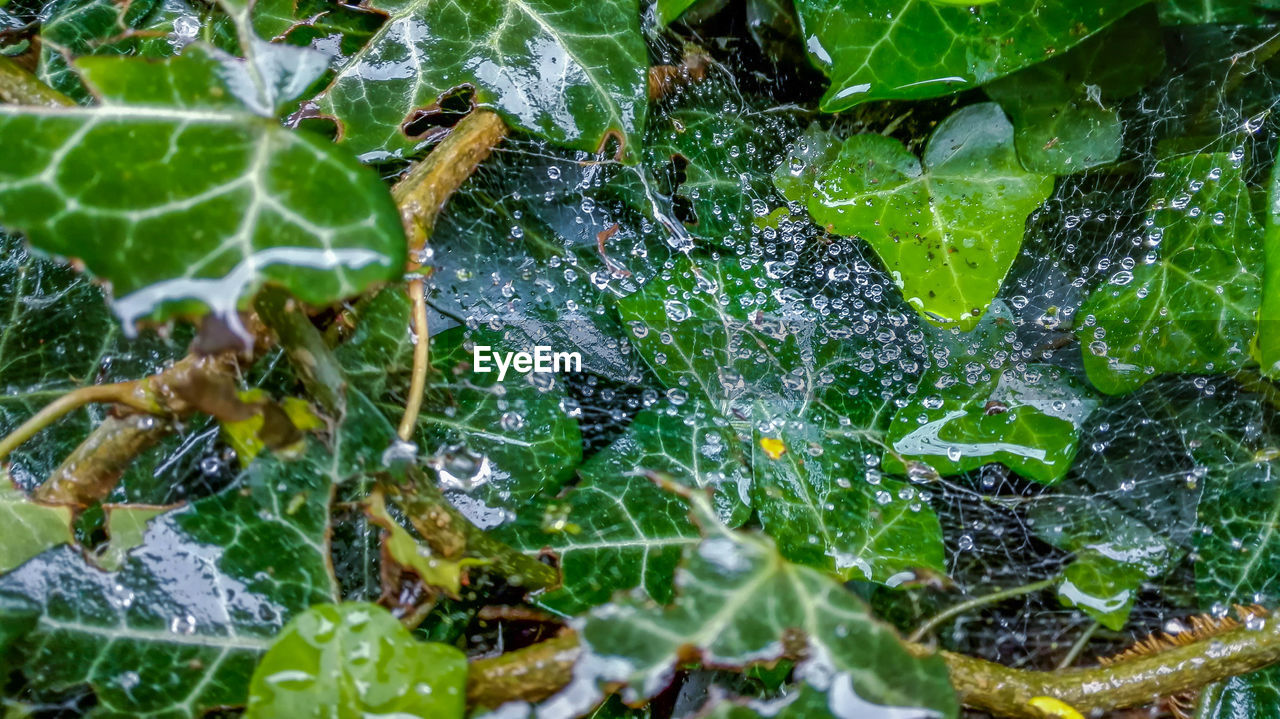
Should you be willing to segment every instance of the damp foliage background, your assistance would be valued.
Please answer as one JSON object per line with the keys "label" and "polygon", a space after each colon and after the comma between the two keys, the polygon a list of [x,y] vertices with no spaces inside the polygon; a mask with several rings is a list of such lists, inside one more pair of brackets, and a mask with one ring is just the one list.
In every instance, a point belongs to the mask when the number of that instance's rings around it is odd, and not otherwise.
{"label": "damp foliage background", "polygon": [[[1272,0],[66,0],[0,0],[0,715],[18,717],[782,717],[888,718],[1275,717],[1280,712],[1280,270],[1279,4]],[[581,356],[581,371],[484,373],[472,369],[477,344],[504,355],[542,348]]]}

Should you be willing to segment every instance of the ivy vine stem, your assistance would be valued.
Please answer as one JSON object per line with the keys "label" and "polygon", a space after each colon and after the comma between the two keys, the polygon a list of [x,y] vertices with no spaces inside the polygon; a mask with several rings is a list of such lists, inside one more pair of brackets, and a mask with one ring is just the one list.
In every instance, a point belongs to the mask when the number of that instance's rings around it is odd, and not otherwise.
{"label": "ivy vine stem", "polygon": [[131,381],[104,385],[89,385],[66,393],[44,407],[0,441],[0,461],[4,460],[17,448],[40,432],[71,412],[91,404],[100,403],[114,403],[124,405],[143,412],[154,414],[160,412],[160,406],[142,382]]}
{"label": "ivy vine stem", "polygon": [[912,642],[918,642],[931,631],[951,619],[971,610],[1012,598],[1036,592],[1047,588],[1058,582],[1060,578],[1056,575],[1047,579],[1011,588],[972,598],[954,605],[934,616],[919,626],[907,639]]}
{"label": "ivy vine stem", "polygon": [[[1271,617],[1253,628],[1243,625],[1213,637],[1101,667],[1046,671],[1016,669],[974,657],[945,651],[908,641],[907,650],[919,657],[942,656],[961,701],[966,707],[1013,719],[1043,719],[1043,713],[1029,702],[1038,697],[1050,697],[1068,704],[1085,715],[1150,704],[1159,698],[1175,695],[1280,663],[1280,619]],[[566,635],[497,657],[473,661],[468,683],[468,697],[473,706],[486,706],[513,700],[540,701],[568,685],[581,652],[575,634]]]}
{"label": "ivy vine stem", "polygon": [[[507,125],[495,112],[477,107],[456,125],[447,137],[422,161],[412,167],[392,189],[392,194],[400,211],[408,242],[407,271],[413,274],[419,273],[426,245],[439,214],[452,195],[474,172],[508,133]],[[413,325],[416,338],[410,389],[404,414],[397,431],[400,439],[407,441],[411,438],[422,403],[429,363],[429,330],[426,311],[426,286],[421,276],[415,276],[409,283],[408,292],[413,305]]]}

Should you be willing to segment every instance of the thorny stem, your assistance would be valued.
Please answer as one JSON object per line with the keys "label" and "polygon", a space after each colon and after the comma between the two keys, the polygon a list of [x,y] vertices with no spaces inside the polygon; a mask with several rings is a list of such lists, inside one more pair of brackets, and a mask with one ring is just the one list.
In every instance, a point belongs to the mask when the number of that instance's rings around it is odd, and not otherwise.
{"label": "thorny stem", "polygon": [[75,106],[74,101],[45,84],[8,57],[0,56],[0,101],[13,104],[24,105],[59,106]]}
{"label": "thorny stem", "polygon": [[[409,242],[408,272],[417,272],[421,266],[421,257],[439,214],[451,196],[474,172],[508,133],[508,127],[495,112],[478,107],[459,122],[445,139],[421,162],[415,165],[392,189]],[[407,441],[412,435],[421,406],[429,364],[429,331],[425,306],[425,284],[421,278],[415,278],[409,284],[408,291],[414,307],[413,322],[417,343],[415,347],[410,389],[404,415],[397,431],[401,439]]]}
{"label": "thorny stem", "polygon": [[47,405],[0,441],[0,461],[6,459],[13,450],[68,413],[90,404],[107,402],[122,404],[146,413],[158,413],[162,408],[142,382],[132,381],[105,385],[91,385],[68,392]]}
{"label": "thorny stem", "polygon": [[[967,707],[1014,719],[1043,719],[1045,714],[1029,703],[1038,696],[1058,699],[1085,715],[1150,704],[1159,698],[1175,695],[1280,663],[1280,621],[1271,617],[1259,630],[1242,626],[1193,643],[1099,667],[1046,671],[1015,669],[973,657],[934,649],[917,643],[907,643],[908,651],[919,657],[942,656],[961,701]],[[472,662],[467,693],[472,706],[486,706],[518,699],[538,701],[554,694],[553,681],[561,688],[569,683],[579,653],[573,650],[576,637],[567,635],[498,657]]]}
{"label": "thorny stem", "polygon": [[1059,581],[1059,577],[1055,576],[1050,578],[1020,586],[1006,589],[973,598],[956,604],[934,616],[918,627],[907,639],[912,642],[919,641],[935,628],[955,617],[976,608],[999,602],[1003,600],[1036,592],[1049,587]]}

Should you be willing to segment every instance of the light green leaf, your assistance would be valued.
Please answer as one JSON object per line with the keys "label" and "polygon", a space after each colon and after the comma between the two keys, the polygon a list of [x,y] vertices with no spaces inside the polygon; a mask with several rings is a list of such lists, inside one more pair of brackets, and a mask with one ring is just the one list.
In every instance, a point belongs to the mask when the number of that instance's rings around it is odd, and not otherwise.
{"label": "light green leaf", "polygon": [[821,101],[821,109],[831,113],[871,100],[928,98],[949,94],[984,83],[1064,51],[1141,5],[1145,0],[1081,0],[1065,3],[1054,0],[1006,0],[982,5],[976,10],[952,4],[941,5],[925,0],[795,0],[811,60],[831,79],[831,86]]}
{"label": "light green leaf", "polygon": [[467,663],[463,653],[450,645],[417,641],[386,609],[372,603],[352,603],[319,605],[294,618],[277,637],[254,672],[246,715],[250,719],[315,716],[355,717],[389,716],[428,719],[460,719],[464,716]]}
{"label": "light green leaf", "polygon": [[0,576],[48,549],[63,544],[75,543],[71,528],[71,510],[64,506],[45,506],[30,500],[25,493],[15,487],[6,470],[0,466],[0,523],[5,529],[0,536]]}
{"label": "light green leaf", "polygon": [[212,310],[235,322],[235,313],[262,283],[281,284],[306,303],[326,304],[398,277],[406,250],[399,218],[390,194],[377,177],[316,136],[284,130],[271,117],[260,117],[306,87],[316,68],[294,57],[300,75],[281,69],[277,52],[312,52],[273,45],[252,62],[231,59],[199,46],[159,64],[128,58],[97,57],[80,60],[86,80],[104,96],[101,107],[69,109],[0,106],[0,224],[25,232],[30,243],[47,253],[80,258],[91,273],[111,283],[117,299],[116,310],[125,322]]}
{"label": "light green leaf", "polygon": [[[930,138],[921,162],[896,140],[877,134],[856,135],[845,141],[838,155],[832,156],[831,141],[811,133],[784,166],[789,176],[781,185],[790,200],[804,200],[816,223],[836,233],[861,237],[873,247],[909,303],[933,323],[967,329],[974,327],[996,294],[1021,246],[1026,218],[1051,194],[1053,177],[1024,171],[1014,150],[1013,129],[996,103],[966,106],[941,122]],[[811,176],[814,180],[806,192],[803,182]]]}
{"label": "light green leaf", "polygon": [[912,463],[921,462],[943,476],[965,473],[995,461],[1035,481],[1051,485],[1061,479],[1071,467],[1079,446],[1080,428],[1095,405],[1071,379],[1052,367],[1032,364],[1021,371],[1011,367],[992,373],[989,379],[972,383],[961,381],[944,390],[928,391],[909,400],[895,415],[888,434],[889,449],[885,452],[884,467],[889,472],[904,473]]}
{"label": "light green leaf", "polygon": [[144,543],[146,531],[152,519],[168,511],[166,507],[124,505],[105,506],[106,516],[106,529],[108,536],[108,542],[94,559],[97,565],[107,571],[117,571],[123,566],[128,552]]}
{"label": "light green leaf", "polygon": [[674,604],[665,608],[637,602],[618,602],[593,610],[580,630],[588,654],[579,664],[580,673],[607,682],[625,684],[624,698],[631,700],[655,696],[669,683],[678,664],[695,655],[717,667],[740,668],[773,662],[789,650],[807,657],[796,666],[796,677],[833,696],[851,693],[867,704],[925,708],[942,717],[956,717],[959,706],[940,657],[913,657],[890,628],[874,619],[865,605],[838,582],[820,572],[786,562],[766,538],[731,531],[716,522],[713,510],[703,497],[690,497],[706,536],[689,554],[676,582]]}
{"label": "light green leaf", "polygon": [[1001,105],[1013,122],[1018,158],[1029,171],[1050,174],[1070,174],[1115,161],[1121,150],[1124,127],[1116,107],[1118,101],[1138,91],[1163,68],[1165,54],[1162,38],[1150,7],[1137,10],[1102,32],[1086,40],[1067,52],[986,85],[986,93]]}
{"label": "light green leaf", "polygon": [[699,0],[657,0],[656,5],[659,23],[663,26],[675,21],[682,13],[697,2]]}
{"label": "light green leaf", "polygon": [[1247,364],[1260,301],[1262,256],[1260,228],[1252,212],[1240,157],[1225,152],[1176,156],[1160,161],[1152,188],[1147,237],[1150,261],[1142,260],[1131,270],[1122,265],[1105,283],[1090,294],[1079,311],[1077,335],[1084,350],[1084,364],[1090,380],[1100,390],[1111,395],[1131,391],[1160,373],[1217,374]]}
{"label": "light green leaf", "polygon": [[444,97],[460,89],[473,88],[475,103],[499,111],[511,124],[567,147],[593,152],[604,149],[610,137],[620,142],[622,157],[637,160],[647,109],[647,55],[640,31],[638,0],[601,0],[586,5],[570,0],[473,0],[463,3],[428,0],[376,0],[368,6],[390,16],[363,51],[357,54],[317,99],[314,112],[334,118],[339,124],[339,142],[369,162],[411,156],[433,139],[409,134],[412,121],[433,112]]}

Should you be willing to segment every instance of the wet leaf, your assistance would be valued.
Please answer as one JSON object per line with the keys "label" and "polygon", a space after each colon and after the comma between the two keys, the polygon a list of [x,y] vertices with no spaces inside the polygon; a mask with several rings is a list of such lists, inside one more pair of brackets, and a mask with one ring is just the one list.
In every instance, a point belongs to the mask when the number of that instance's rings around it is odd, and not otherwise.
{"label": "wet leaf", "polygon": [[[101,290],[71,268],[31,254],[19,239],[0,234],[0,307],[6,308],[0,327],[0,436],[6,435],[46,405],[67,392],[90,384],[132,380],[154,373],[184,353],[183,332],[167,338],[146,331],[130,340],[110,312]],[[104,408],[93,406],[67,416],[7,457],[13,481],[28,490],[45,480],[105,414]]]}
{"label": "wet leaf", "polygon": [[1118,101],[1138,91],[1163,68],[1165,51],[1156,21],[1147,8],[1135,12],[1063,54],[987,84],[985,91],[1007,112],[1015,128],[1015,144],[1021,164],[1030,171],[1048,174],[1070,174],[1115,161],[1119,156],[1125,131],[1117,107]]}
{"label": "wet leaf", "polygon": [[[0,106],[0,137],[27,139],[0,143],[0,222],[27,235],[29,242],[46,253],[80,258],[92,274],[110,283],[117,298],[115,308],[125,323],[209,310],[231,317],[261,283],[281,284],[303,301],[322,305],[397,277],[404,257],[403,231],[388,190],[371,174],[318,138],[282,129],[266,115],[306,87],[317,69],[300,48],[260,47],[252,62],[234,60],[202,47],[192,47],[183,56],[155,64],[129,58],[86,58],[79,61],[86,80],[103,95],[103,104],[92,108],[60,109]],[[145,254],[128,250],[132,247],[147,247]],[[185,241],[171,242],[177,232]]]}
{"label": "wet leaf", "polygon": [[1074,559],[1066,568],[1057,594],[1064,606],[1077,607],[1110,629],[1118,631],[1125,625],[1142,584],[1162,576],[1182,555],[1180,548],[1136,518],[1101,500],[1079,497],[1064,496],[1046,499],[1033,507],[1029,515],[1038,536],[1057,547],[1075,553]]}
{"label": "wet leaf", "polygon": [[1280,171],[1273,171],[1267,211],[1265,215],[1264,256],[1264,270],[1262,300],[1258,316],[1257,354],[1263,373],[1272,378],[1280,378]]}
{"label": "wet leaf", "polygon": [[670,172],[677,175],[676,195],[688,204],[690,215],[684,222],[694,236],[718,242],[748,234],[754,220],[779,203],[775,199],[769,175],[792,130],[787,112],[758,110],[731,88],[722,88],[713,80],[709,79],[680,94],[673,109],[656,122],[647,141],[646,151],[651,166],[662,168],[670,164]]}
{"label": "wet leaf", "polygon": [[[550,377],[510,373],[500,382],[497,372],[479,373],[472,370],[475,344],[499,353],[509,350],[496,333],[488,332],[469,333],[463,328],[452,328],[431,338],[432,375],[415,436],[425,463],[434,470],[439,482],[473,521],[485,528],[499,524],[540,496],[554,494],[581,462],[582,450],[578,421],[565,412],[562,381],[541,382]],[[414,342],[410,329],[408,296],[401,288],[390,288],[375,295],[360,308],[356,332],[337,352],[353,384],[375,399],[389,418],[396,419],[404,412],[404,392],[409,388]]]}
{"label": "wet leaf", "polygon": [[108,543],[94,559],[95,563],[103,569],[110,572],[117,571],[123,566],[128,552],[144,543],[146,530],[154,518],[166,512],[169,508],[161,507],[130,505],[106,506],[106,529],[109,539]]}
{"label": "wet leaf", "polygon": [[[1023,171],[1014,149],[1013,129],[998,106],[993,103],[967,106],[942,121],[930,138],[921,162],[896,140],[880,135],[866,134],[851,136],[833,157],[830,141],[808,135],[806,143],[784,166],[792,177],[814,176],[813,184],[782,182],[787,199],[805,203],[816,222],[836,233],[864,238],[875,250],[909,303],[933,323],[972,329],[995,296],[1021,245],[1026,219],[1052,192],[1053,177]],[[809,170],[808,162],[815,160],[822,164]]]}
{"label": "wet leaf", "polygon": [[[141,545],[130,552],[119,572],[105,572],[89,564],[74,548],[52,549],[0,579],[0,594],[39,610],[35,627],[12,648],[22,659],[18,664],[31,684],[38,687],[92,686],[105,715],[195,717],[207,709],[244,703],[252,667],[289,617],[314,603],[334,600],[335,588],[328,565],[327,522],[332,477],[317,470],[317,463],[328,461],[328,450],[315,446],[309,460],[286,463],[265,456],[226,491],[153,519]],[[68,656],[81,657],[82,661],[66,662]],[[296,508],[291,498],[303,497]]]}
{"label": "wet leaf", "polygon": [[982,84],[1066,50],[1143,3],[1139,0],[1082,0],[1065,4],[1048,0],[1001,0],[972,9],[966,6],[909,0],[875,0],[858,4],[842,0],[796,0],[796,5],[810,58],[832,81],[820,104],[823,111],[834,112],[871,100],[937,97]]}
{"label": "wet leaf", "polygon": [[771,662],[787,652],[804,651],[807,658],[796,666],[796,676],[827,693],[834,710],[839,707],[836,697],[854,694],[863,702],[887,706],[922,707],[945,717],[956,717],[959,708],[941,659],[912,657],[890,628],[873,619],[865,604],[825,574],[786,562],[769,541],[754,535],[733,532],[718,524],[707,501],[694,495],[695,512],[707,535],[691,552],[676,579],[674,602],[668,608],[621,601],[592,611],[580,632],[590,655],[579,667],[605,681],[626,682],[626,698],[653,697],[671,681],[676,665],[694,655],[713,667],[738,668]]}
{"label": "wet leaf", "polygon": [[602,0],[586,6],[566,0],[479,0],[465,4],[415,0],[379,0],[368,5],[387,14],[389,19],[317,99],[316,110],[340,123],[339,141],[368,162],[410,156],[422,149],[432,138],[414,135],[411,125],[420,112],[430,115],[447,95],[465,88],[473,91],[475,103],[498,110],[511,124],[565,146],[591,152],[603,149],[611,137],[621,143],[621,155],[636,159],[646,114],[646,52],[640,32],[638,0]]}
{"label": "wet leaf", "polygon": [[72,516],[69,508],[62,506],[48,506],[37,503],[28,498],[25,493],[15,487],[6,470],[0,469],[0,524],[6,528],[0,539],[0,575],[16,568],[29,559],[52,547],[74,542],[71,527]]}
{"label": "wet leaf", "polygon": [[949,388],[913,398],[896,413],[888,433],[884,467],[889,472],[905,473],[914,462],[924,463],[943,476],[971,471],[991,462],[1000,463],[1026,477],[1050,485],[1060,480],[1071,467],[1079,446],[1080,428],[1096,404],[1062,372],[1049,367],[1032,365],[1021,371],[1012,368],[990,373],[988,380],[971,383],[959,380]]}
{"label": "wet leaf", "polygon": [[1280,711],[1280,669],[1273,668],[1229,679],[1225,682],[1207,687],[1201,697],[1197,716],[1207,719],[1232,719],[1236,717],[1256,717],[1272,715]]}
{"label": "wet leaf", "polygon": [[318,715],[420,717],[424,719],[463,718],[467,661],[461,651],[448,645],[416,641],[388,611],[369,602],[319,605],[292,619],[276,639],[253,674],[246,717],[253,718]]}
{"label": "wet leaf", "polygon": [[1160,373],[1214,374],[1241,366],[1249,360],[1249,345],[1254,333],[1262,281],[1258,270],[1262,267],[1261,230],[1251,210],[1248,191],[1243,181],[1242,158],[1226,153],[1180,155],[1161,161],[1151,193],[1151,211],[1145,240],[1150,259],[1116,269],[1106,283],[1093,291],[1080,309],[1077,335],[1084,350],[1084,363],[1090,380],[1100,390],[1111,395],[1131,391]]}
{"label": "wet leaf", "polygon": [[[848,399],[829,409],[804,413],[805,420],[796,419],[802,413],[797,405],[759,403],[754,420],[753,497],[763,526],[786,559],[849,579],[863,579],[894,585],[916,568],[944,574],[943,539],[937,516],[912,485],[886,477],[867,465],[879,456],[892,403],[867,399],[860,401]],[[778,442],[781,446],[769,453],[767,442]]]}
{"label": "wet leaf", "polygon": [[[617,592],[638,587],[657,602],[671,599],[671,580],[684,548],[697,542],[698,532],[688,518],[688,507],[678,496],[660,489],[655,479],[664,478],[694,486],[724,483],[716,498],[718,511],[741,521],[744,504],[730,492],[745,470],[720,457],[705,458],[691,440],[717,435],[713,425],[686,425],[684,415],[649,412],[637,417],[625,435],[590,459],[579,470],[581,480],[562,501],[551,502],[541,513],[527,509],[499,534],[514,546],[532,554],[548,549],[559,558],[563,587],[539,599],[541,604],[570,615],[609,601]],[[721,444],[721,454],[730,454],[737,448]]]}
{"label": "wet leaf", "polygon": [[194,7],[185,0],[134,0],[128,3],[120,3],[113,0],[59,0],[49,7],[49,20],[41,26],[41,52],[38,77],[56,89],[78,100],[87,101],[92,97],[71,65],[74,58],[85,55],[133,55],[155,59],[172,56],[210,27],[202,22],[209,19],[207,9]]}

